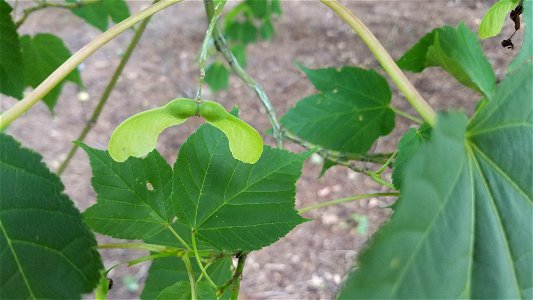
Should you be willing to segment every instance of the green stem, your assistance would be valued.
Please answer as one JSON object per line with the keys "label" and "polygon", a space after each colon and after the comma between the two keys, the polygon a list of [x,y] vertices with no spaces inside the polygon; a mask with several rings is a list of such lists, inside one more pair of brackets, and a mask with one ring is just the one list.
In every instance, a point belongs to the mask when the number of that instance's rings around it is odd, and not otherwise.
{"label": "green stem", "polygon": [[423,118],[430,126],[434,126],[436,119],[436,113],[411,83],[392,58],[385,48],[381,44],[371,31],[352,13],[344,6],[336,0],[319,0],[324,4],[334,11],[342,19],[360,36],[370,50],[374,55],[385,71],[396,85],[413,107]]}
{"label": "green stem", "polygon": [[240,282],[242,278],[243,268],[244,270],[245,261],[247,257],[247,253],[242,253],[237,256],[238,258],[238,262],[236,270],[234,275],[233,278],[234,279],[232,285],[231,300],[237,300],[238,298],[239,293],[240,289]]}
{"label": "green stem", "polygon": [[17,29],[21,26],[32,13],[50,7],[55,8],[72,9],[81,7],[98,2],[98,0],[88,0],[84,1],[78,1],[74,3],[57,3],[41,1],[37,1],[37,5],[24,9],[21,18],[14,23]]}
{"label": "green stem", "polygon": [[145,250],[153,252],[173,252],[177,253],[184,250],[183,249],[172,247],[159,245],[155,244],[137,243],[110,243],[106,244],[99,244],[97,247],[100,249],[122,249],[141,250]]}
{"label": "green stem", "polygon": [[[128,263],[128,267],[131,266],[147,261],[153,260],[166,257],[176,256],[176,254],[172,253],[156,253],[158,254],[154,254],[141,257],[138,258],[130,261]],[[181,256],[183,255],[179,255],[177,256]]]}
{"label": "green stem", "polygon": [[[281,126],[276,116],[276,114],[271,102],[264,90],[251,76],[247,74],[229,48],[224,36],[216,24],[213,30],[213,36],[215,47],[219,51],[230,66],[235,74],[242,80],[257,94],[265,109],[270,122],[273,128],[273,135],[276,141],[277,148],[283,148],[283,134]],[[204,4],[207,16],[210,20],[214,13],[214,5],[213,0],[204,0]]]}
{"label": "green stem", "polygon": [[200,75],[199,79],[198,92],[197,90],[196,100],[200,101],[202,94],[202,88],[205,77],[205,68],[207,57],[209,42],[212,38],[212,34],[214,29],[221,14],[225,4],[227,0],[222,0],[217,3],[214,9],[213,13],[210,19],[207,31],[203,42],[199,60]]}
{"label": "green stem", "polygon": [[187,247],[187,250],[192,251],[191,247],[188,244],[171,226],[170,224],[167,228],[171,231],[171,232],[186,249]]}
{"label": "green stem", "polygon": [[307,206],[298,210],[299,214],[303,214],[310,211],[315,209],[327,207],[343,203],[351,202],[363,199],[374,197],[398,196],[401,195],[398,193],[394,193],[390,192],[392,193],[383,193],[363,194],[349,197],[337,199],[332,200],[315,204],[313,205]]}
{"label": "green stem", "polygon": [[391,109],[397,114],[401,116],[414,122],[420,124],[424,121],[412,115],[394,107],[390,106]]}
{"label": "green stem", "polygon": [[23,99],[11,107],[0,116],[0,131],[27,111],[54,88],[60,82],[69,74],[81,63],[95,52],[117,36],[137,23],[163,9],[182,0],[163,0],[133,15],[101,34],[74,54],[50,75],[38,86]]}
{"label": "green stem", "polygon": [[199,256],[198,253],[196,242],[195,233],[196,232],[192,231],[191,238],[193,250],[194,254],[195,254],[195,258],[200,269],[203,275],[211,286],[216,290],[218,287],[213,281],[207,273],[207,271],[203,265]]}
{"label": "green stem", "polygon": [[317,145],[307,142],[291,133],[286,130],[284,132],[284,137],[289,140],[307,149],[318,149],[317,152],[325,158],[332,160],[354,160],[358,161],[374,163],[379,164],[385,164],[392,154],[393,153],[384,153],[364,154],[352,153],[340,152],[327,149],[321,147]]}
{"label": "green stem", "polygon": [[[91,116],[80,133],[76,141],[83,142],[88,134],[96,123],[114,88],[119,78],[130,58],[139,41],[151,18],[149,17],[144,19],[136,31],[129,44],[119,63],[102,94],[100,99],[95,108]],[[65,159],[58,169],[57,174],[61,175],[65,170],[76,153],[79,147],[79,144],[73,144],[70,149]]]}
{"label": "green stem", "polygon": [[191,292],[191,298],[192,300],[196,300],[197,298],[196,286],[194,277],[194,273],[189,259],[188,255],[184,255],[182,258],[186,268],[188,275],[190,284]]}

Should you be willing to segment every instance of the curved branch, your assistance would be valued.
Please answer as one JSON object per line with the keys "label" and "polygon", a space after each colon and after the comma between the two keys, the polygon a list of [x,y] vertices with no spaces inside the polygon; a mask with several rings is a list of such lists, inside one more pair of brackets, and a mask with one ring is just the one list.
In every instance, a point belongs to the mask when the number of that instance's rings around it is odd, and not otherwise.
{"label": "curved branch", "polygon": [[382,67],[413,107],[424,119],[429,125],[434,126],[436,119],[436,113],[407,78],[384,47],[369,29],[350,11],[336,0],[319,0],[331,9],[346,23],[356,32],[371,51]]}
{"label": "curved branch", "polygon": [[80,64],[95,52],[117,36],[137,23],[163,9],[182,0],[163,0],[155,4],[126,19],[98,36],[73,55],[51,74],[36,88],[23,99],[15,104],[0,116],[0,130],[3,129],[27,111],[48,93]]}

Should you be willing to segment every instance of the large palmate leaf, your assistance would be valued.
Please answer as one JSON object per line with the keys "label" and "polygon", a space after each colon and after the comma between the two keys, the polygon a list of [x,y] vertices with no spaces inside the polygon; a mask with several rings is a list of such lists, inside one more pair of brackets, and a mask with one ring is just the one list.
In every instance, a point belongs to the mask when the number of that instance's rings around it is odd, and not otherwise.
{"label": "large palmate leaf", "polygon": [[491,66],[484,55],[480,45],[475,34],[462,23],[457,28],[446,26],[435,29],[424,37],[401,57],[398,61],[398,65],[403,69],[415,72],[420,72],[428,67],[439,66],[456,78],[461,83],[475,90],[482,92],[486,97],[491,98],[493,95],[496,82],[496,78]]}
{"label": "large palmate leaf", "polygon": [[341,299],[358,298],[470,298],[531,299],[533,295],[533,185],[533,162],[533,92],[531,82],[533,70],[531,62],[511,74],[498,86],[494,99],[478,112],[468,124],[463,113],[441,114],[428,142],[424,143],[407,163],[402,173],[401,196],[395,206],[395,213],[391,219],[376,236],[371,246],[360,256],[358,269],[348,279],[340,295]]}
{"label": "large palmate leaf", "polygon": [[23,92],[25,87],[24,76],[24,71],[18,33],[17,33],[15,25],[11,16],[12,9],[4,0],[0,0],[0,45],[2,45],[0,48],[0,93],[20,99],[23,97]]}
{"label": "large palmate leaf", "polygon": [[[181,294],[186,296],[190,295],[189,280],[188,276],[183,260],[177,257],[169,257],[153,261],[148,273],[144,289],[141,295],[141,299],[154,299],[159,298],[168,299],[170,295],[174,295],[174,299],[181,299],[177,295]],[[211,265],[207,270],[210,277],[216,284],[221,285],[225,283],[230,278],[232,273],[230,269],[232,262],[231,258],[227,257]],[[210,298],[215,298],[215,291],[209,288],[204,287],[200,290],[206,291],[211,293]],[[200,270],[192,263],[194,273],[197,278],[200,274]],[[206,299],[204,296],[199,299]],[[188,284],[183,284],[184,281]]]}
{"label": "large palmate leaf", "polygon": [[123,163],[118,163],[113,160],[106,151],[96,150],[82,144],[80,146],[88,153],[93,173],[92,184],[97,194],[97,203],[86,210],[84,214],[87,223],[97,232],[117,238],[130,239],[146,239],[162,231],[171,223],[173,216],[171,200],[170,201],[172,169],[161,155],[155,151],[149,154],[145,159],[131,158]]}
{"label": "large palmate leaf", "polygon": [[205,124],[182,145],[177,161],[174,166],[173,187],[174,206],[179,221],[196,232],[197,236],[221,250],[254,250],[269,245],[285,235],[293,228],[304,220],[294,208],[295,202],[295,184],[300,175],[304,157],[282,150],[265,147],[261,158],[253,165],[240,162],[233,158],[229,149],[228,140],[222,132]]}
{"label": "large palmate leaf", "polygon": [[[32,37],[28,35],[21,36],[20,43],[22,48],[23,60],[25,68],[24,77],[27,85],[35,88],[72,55],[63,42],[59,37],[49,34],[40,33]],[[54,107],[62,90],[62,85],[67,81],[71,81],[79,86],[83,86],[79,73],[77,69],[72,72],[43,98],[43,100],[51,111]]]}
{"label": "large palmate leaf", "polygon": [[313,70],[301,67],[309,79],[320,92],[299,101],[295,107],[288,111],[282,119],[283,125],[292,132],[305,140],[329,149],[354,153],[366,153],[378,137],[389,133],[394,127],[395,114],[389,106],[391,99],[391,91],[385,79],[375,71],[362,69],[357,67],[329,68]]}
{"label": "large palmate leaf", "polygon": [[0,133],[0,299],[11,299],[45,298],[52,299],[78,299],[82,293],[91,292],[98,283],[102,266],[101,260],[96,248],[96,242],[94,236],[83,222],[81,215],[67,195],[63,193],[64,187],[59,178],[44,165],[40,155],[27,149],[21,148],[20,144],[11,137]]}
{"label": "large palmate leaf", "polygon": [[[124,0],[100,0],[78,8],[71,8],[72,13],[83,19],[88,23],[103,31],[107,31],[109,24],[110,19],[115,23],[119,23],[130,16],[129,10],[128,6]],[[67,2],[75,3],[77,0],[67,0]]]}

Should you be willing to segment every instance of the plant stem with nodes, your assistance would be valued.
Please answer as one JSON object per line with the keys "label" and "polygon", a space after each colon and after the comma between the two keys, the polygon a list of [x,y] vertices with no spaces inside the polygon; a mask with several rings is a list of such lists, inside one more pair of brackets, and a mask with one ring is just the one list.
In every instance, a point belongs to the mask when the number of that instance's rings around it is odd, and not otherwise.
{"label": "plant stem with nodes", "polygon": [[359,20],[355,15],[344,6],[336,0],[319,0],[331,9],[346,23],[356,32],[371,51],[382,67],[413,107],[423,118],[430,126],[434,126],[436,122],[436,113],[407,78],[395,62],[387,51],[366,25]]}
{"label": "plant stem with nodes", "polygon": [[[283,133],[282,128],[277,118],[273,105],[262,87],[248,74],[244,70],[235,57],[229,48],[223,34],[216,24],[213,30],[213,38],[215,47],[219,51],[230,66],[235,74],[249,86],[257,95],[261,101],[267,113],[270,122],[273,128],[273,134],[278,148],[283,148]],[[214,4],[213,0],[204,0],[204,4],[207,16],[210,20],[214,13]]]}
{"label": "plant stem with nodes", "polygon": [[71,3],[62,3],[48,2],[44,0],[36,1],[37,5],[27,8],[23,10],[21,18],[15,22],[16,29],[20,27],[32,13],[49,7],[56,8],[71,9],[78,8],[98,2],[100,0],[89,0],[79,1]]}
{"label": "plant stem with nodes", "polygon": [[241,253],[237,255],[238,261],[237,267],[233,277],[232,289],[231,296],[231,300],[237,300],[238,298],[239,293],[240,289],[240,282],[242,278],[243,268],[244,270],[245,261],[247,257],[247,253]]}
{"label": "plant stem with nodes", "polygon": [[[96,123],[114,88],[119,78],[130,58],[150,20],[150,16],[149,18],[144,19],[137,29],[112,76],[102,94],[91,116],[80,133],[76,141],[83,142],[88,134]],[[61,175],[66,169],[79,148],[78,144],[73,144],[68,152],[67,156],[58,169],[57,174]]]}
{"label": "plant stem with nodes", "polygon": [[11,123],[27,111],[48,93],[80,64],[95,52],[117,36],[137,23],[161,10],[183,0],[161,0],[161,1],[133,15],[101,34],[74,54],[50,75],[38,86],[23,99],[11,107],[0,116],[0,130],[4,129]]}
{"label": "plant stem with nodes", "polygon": [[399,196],[401,193],[392,192],[390,193],[383,193],[363,194],[354,196],[327,201],[304,207],[298,210],[298,214],[303,214],[316,209],[327,207],[343,203],[351,202],[368,198],[375,197]]}
{"label": "plant stem with nodes", "polygon": [[237,299],[240,287],[240,279],[241,281],[246,258],[248,253],[241,252],[236,255],[238,261],[237,266],[232,278],[228,280],[225,284],[219,287],[216,294],[217,298],[220,298],[225,292],[228,287],[232,286],[232,290],[231,299]]}
{"label": "plant stem with nodes", "polygon": [[332,160],[353,160],[378,164],[385,164],[389,159],[393,153],[382,153],[366,154],[348,153],[325,149],[301,139],[285,129],[284,133],[284,137],[289,140],[307,149],[317,149],[316,151],[323,157]]}
{"label": "plant stem with nodes", "polygon": [[222,12],[224,6],[227,0],[222,0],[218,2],[213,11],[213,13],[210,17],[208,28],[203,42],[200,56],[199,61],[200,73],[198,89],[196,97],[196,101],[200,101],[202,92],[202,88],[205,77],[205,68],[207,57],[209,42],[212,39],[213,31]]}

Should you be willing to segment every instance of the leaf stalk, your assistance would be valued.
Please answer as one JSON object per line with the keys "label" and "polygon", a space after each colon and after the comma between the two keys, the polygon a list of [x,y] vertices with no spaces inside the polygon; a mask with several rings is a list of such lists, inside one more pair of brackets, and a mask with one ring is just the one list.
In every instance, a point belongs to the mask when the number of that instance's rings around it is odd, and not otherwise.
{"label": "leaf stalk", "polygon": [[374,197],[379,197],[398,196],[401,194],[393,191],[389,193],[382,193],[364,194],[343,198],[336,199],[307,206],[298,210],[298,214],[303,214],[316,209],[327,207],[343,203],[346,203],[364,199]]}

